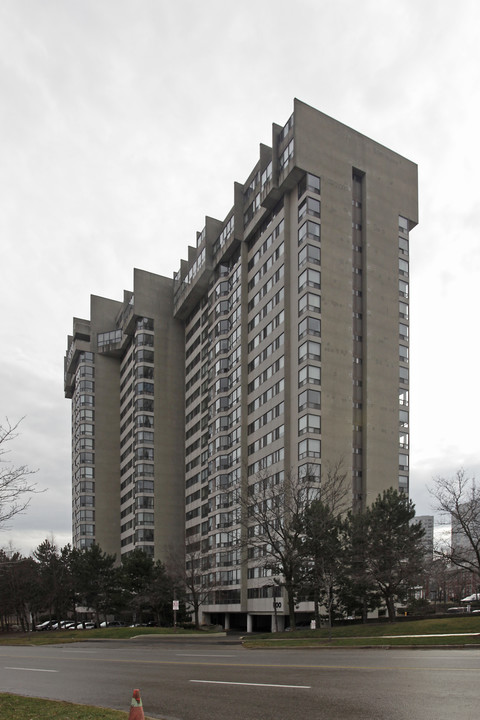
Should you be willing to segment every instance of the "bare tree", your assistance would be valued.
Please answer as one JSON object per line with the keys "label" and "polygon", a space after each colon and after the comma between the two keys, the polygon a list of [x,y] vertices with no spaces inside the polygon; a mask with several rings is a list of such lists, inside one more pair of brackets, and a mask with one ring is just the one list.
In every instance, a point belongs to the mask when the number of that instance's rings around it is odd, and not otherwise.
{"label": "bare tree", "polygon": [[25,511],[29,504],[33,493],[39,492],[35,483],[31,483],[28,478],[37,471],[29,469],[26,465],[16,466],[4,457],[9,453],[8,443],[18,437],[17,430],[21,421],[12,426],[7,418],[5,425],[0,425],[0,527],[4,526],[16,515]]}
{"label": "bare tree", "polygon": [[200,607],[208,602],[212,593],[216,587],[215,573],[209,573],[209,556],[200,551],[200,542],[193,542],[186,545],[185,555],[180,557],[174,553],[170,553],[167,563],[167,570],[175,585],[185,596],[187,610],[193,614],[195,627],[200,627]]}
{"label": "bare tree", "polygon": [[452,528],[450,542],[436,548],[435,552],[438,557],[443,557],[456,566],[476,575],[480,579],[480,495],[477,491],[475,478],[467,476],[464,469],[459,469],[453,478],[438,477],[433,480],[434,486],[428,490],[435,500],[435,509],[451,520]]}
{"label": "bare tree", "polygon": [[242,524],[244,528],[244,543],[249,566],[258,568],[259,575],[270,578],[271,584],[284,587],[287,597],[290,627],[295,628],[295,606],[298,596],[306,587],[311,564],[305,554],[305,517],[308,510],[315,501],[321,501],[336,512],[340,512],[345,498],[345,476],[341,471],[341,462],[323,472],[321,479],[316,473],[313,467],[300,476],[290,472],[283,477],[278,473],[270,476],[264,472],[256,475],[254,483],[250,485],[247,496],[242,498]]}
{"label": "bare tree", "polygon": [[352,507],[351,485],[347,482],[347,474],[343,469],[341,461],[333,466],[328,465],[322,476],[318,499],[313,500],[306,509],[303,517],[304,539],[304,553],[306,558],[308,586],[313,590],[315,621],[320,623],[320,605],[322,604],[327,613],[329,629],[332,625],[332,612],[336,591],[338,589],[345,561],[342,515]]}

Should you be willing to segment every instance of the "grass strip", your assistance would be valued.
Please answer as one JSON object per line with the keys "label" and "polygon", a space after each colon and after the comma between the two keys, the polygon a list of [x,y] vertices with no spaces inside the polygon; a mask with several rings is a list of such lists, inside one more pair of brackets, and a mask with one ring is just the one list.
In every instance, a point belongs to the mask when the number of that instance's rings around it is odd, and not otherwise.
{"label": "grass strip", "polygon": [[[349,626],[336,626],[331,629],[323,628],[313,631],[306,628],[286,633],[264,634],[244,638],[243,645],[248,648],[264,647],[328,647],[391,646],[421,646],[476,645],[480,644],[480,617],[464,617],[446,618],[410,621],[403,621],[395,623],[381,623],[353,624]],[[434,637],[439,634],[451,636],[445,637]],[[461,633],[476,633],[468,636]],[[408,635],[418,637],[400,637]],[[395,637],[385,638],[386,635]]]}
{"label": "grass strip", "polygon": [[[64,643],[72,643],[95,639],[117,639],[122,640],[143,635],[191,635],[194,631],[181,628],[174,630],[173,628],[143,627],[122,627],[118,628],[103,628],[88,630],[71,630],[47,631],[12,634],[4,635],[0,634],[0,645],[44,645]],[[208,631],[200,631],[198,635],[208,634]]]}
{"label": "grass strip", "polygon": [[6,693],[0,693],[0,720],[127,720],[129,713],[110,709],[66,702],[27,697]]}

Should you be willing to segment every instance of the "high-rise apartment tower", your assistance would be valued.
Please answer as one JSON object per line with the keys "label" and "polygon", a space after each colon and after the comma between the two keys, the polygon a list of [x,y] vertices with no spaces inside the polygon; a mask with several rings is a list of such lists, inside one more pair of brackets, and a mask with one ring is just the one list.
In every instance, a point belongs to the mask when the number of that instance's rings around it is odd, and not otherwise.
{"label": "high-rise apartment tower", "polygon": [[[293,113],[284,126],[272,125],[272,147],[261,145],[258,162],[244,183],[234,183],[234,204],[223,221],[209,218],[173,280],[135,270],[135,288],[121,303],[92,297],[91,321],[75,320],[66,358],[66,395],[72,398],[73,474],[73,522],[75,546],[85,546],[95,540],[106,550],[122,554],[140,546],[161,559],[170,547],[198,552],[198,571],[212,589],[203,609],[205,619],[249,629],[269,625],[272,614],[272,586],[257,568],[241,562],[241,497],[262,473],[281,485],[287,474],[321,476],[322,465],[341,463],[351,482],[353,506],[361,508],[389,486],[408,492],[409,396],[409,232],[417,223],[417,165],[295,99]],[[286,614],[280,601],[278,615]]]}

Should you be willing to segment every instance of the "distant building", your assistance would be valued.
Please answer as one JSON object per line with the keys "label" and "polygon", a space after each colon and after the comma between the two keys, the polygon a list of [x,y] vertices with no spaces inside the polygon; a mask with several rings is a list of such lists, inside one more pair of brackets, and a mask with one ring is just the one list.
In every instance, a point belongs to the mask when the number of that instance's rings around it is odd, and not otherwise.
{"label": "distant building", "polygon": [[[293,114],[284,126],[272,125],[272,147],[260,145],[259,159],[244,183],[234,184],[234,205],[222,221],[208,217],[173,280],[135,270],[133,293],[126,293],[123,303],[92,297],[91,320],[75,320],[65,360],[66,396],[72,398],[74,544],[81,547],[96,541],[106,550],[124,555],[137,546],[160,558],[179,546],[196,555],[199,581],[212,589],[203,609],[204,620],[247,629],[270,627],[273,622],[272,583],[265,570],[241,561],[240,541],[246,532],[240,523],[240,499],[248,494],[263,473],[282,489],[286,471],[320,482],[322,465],[342,460],[351,482],[352,506],[361,508],[390,486],[408,492],[409,464],[409,234],[417,222],[417,165],[296,99]],[[275,606],[280,628],[287,611],[282,597]],[[196,191],[193,177],[188,192]]]}
{"label": "distant building", "polygon": [[414,518],[414,522],[420,522],[422,526],[425,531],[425,534],[422,542],[423,542],[425,549],[425,554],[428,558],[432,559],[433,555],[434,543],[434,516],[423,515],[425,516],[417,516]]}

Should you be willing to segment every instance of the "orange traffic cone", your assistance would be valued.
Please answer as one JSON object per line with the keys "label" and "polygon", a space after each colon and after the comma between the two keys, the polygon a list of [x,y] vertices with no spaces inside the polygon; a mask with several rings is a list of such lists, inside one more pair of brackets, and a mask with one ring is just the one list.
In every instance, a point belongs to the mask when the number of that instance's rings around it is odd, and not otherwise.
{"label": "orange traffic cone", "polygon": [[136,688],[133,692],[130,711],[129,715],[128,720],[145,720],[142,702],[140,695],[140,691]]}

